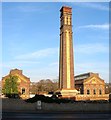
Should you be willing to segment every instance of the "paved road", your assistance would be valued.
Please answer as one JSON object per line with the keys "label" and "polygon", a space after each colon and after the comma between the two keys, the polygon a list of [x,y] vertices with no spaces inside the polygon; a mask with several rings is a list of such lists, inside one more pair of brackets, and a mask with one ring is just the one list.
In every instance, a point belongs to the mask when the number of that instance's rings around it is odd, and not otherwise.
{"label": "paved road", "polygon": [[111,120],[111,114],[109,113],[93,113],[95,112],[91,113],[81,113],[77,112],[79,113],[75,112],[77,113],[73,112],[67,112],[69,113],[64,112],[60,112],[44,113],[25,113],[19,112],[21,113],[13,112],[3,112],[2,115],[2,120],[71,120],[69,119],[74,120]]}

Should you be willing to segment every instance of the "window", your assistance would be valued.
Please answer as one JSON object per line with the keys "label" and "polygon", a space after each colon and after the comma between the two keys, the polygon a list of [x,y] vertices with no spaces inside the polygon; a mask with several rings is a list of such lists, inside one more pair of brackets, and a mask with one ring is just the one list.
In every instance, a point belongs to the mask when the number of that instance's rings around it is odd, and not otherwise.
{"label": "window", "polygon": [[67,17],[65,15],[65,20],[64,21],[66,25],[67,23]]}
{"label": "window", "polygon": [[102,93],[101,88],[99,91],[100,96]]}
{"label": "window", "polygon": [[68,16],[68,25],[70,25],[70,16]]}
{"label": "window", "polygon": [[87,94],[90,94],[90,90],[87,90]]}
{"label": "window", "polygon": [[94,88],[93,92],[94,96],[96,94],[96,90]]}
{"label": "window", "polygon": [[25,94],[25,88],[22,88],[22,94]]}

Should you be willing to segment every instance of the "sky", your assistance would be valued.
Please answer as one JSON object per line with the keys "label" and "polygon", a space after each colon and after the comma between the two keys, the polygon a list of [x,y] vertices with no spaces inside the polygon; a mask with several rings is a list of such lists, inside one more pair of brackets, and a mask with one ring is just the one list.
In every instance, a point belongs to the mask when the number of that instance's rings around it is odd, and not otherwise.
{"label": "sky", "polygon": [[109,80],[109,2],[105,3],[100,2],[92,3],[69,2],[65,3],[65,2],[46,3],[42,2],[43,3],[37,2],[21,2],[17,3],[9,2],[11,3],[5,2],[7,3],[2,3],[2,66],[2,76],[7,75],[11,69],[15,69],[15,68],[23,70],[23,74],[30,78],[31,82],[36,82],[42,79],[58,79],[59,75],[59,57],[60,35],[59,37],[60,31],[60,11],[59,11],[62,6],[67,6],[72,7],[73,40],[74,52],[74,74],[76,75],[89,72],[99,73],[101,78],[108,82]]}

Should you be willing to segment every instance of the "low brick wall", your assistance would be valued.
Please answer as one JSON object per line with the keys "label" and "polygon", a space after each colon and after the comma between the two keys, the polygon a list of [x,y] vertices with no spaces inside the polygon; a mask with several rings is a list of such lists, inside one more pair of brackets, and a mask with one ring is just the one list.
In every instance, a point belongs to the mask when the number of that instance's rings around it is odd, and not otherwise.
{"label": "low brick wall", "polygon": [[104,94],[106,95],[97,95],[99,96],[95,95],[97,96],[93,95],[95,96],[89,95],[76,95],[75,99],[76,97],[76,101],[87,100],[109,100],[109,94]]}

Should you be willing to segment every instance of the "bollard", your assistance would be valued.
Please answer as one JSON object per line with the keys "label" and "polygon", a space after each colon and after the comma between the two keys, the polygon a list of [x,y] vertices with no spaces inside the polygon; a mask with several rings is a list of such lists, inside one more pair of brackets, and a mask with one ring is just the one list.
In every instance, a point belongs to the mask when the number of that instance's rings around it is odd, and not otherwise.
{"label": "bollard", "polygon": [[40,100],[38,101],[37,102],[37,109],[40,110],[42,109],[42,104]]}

